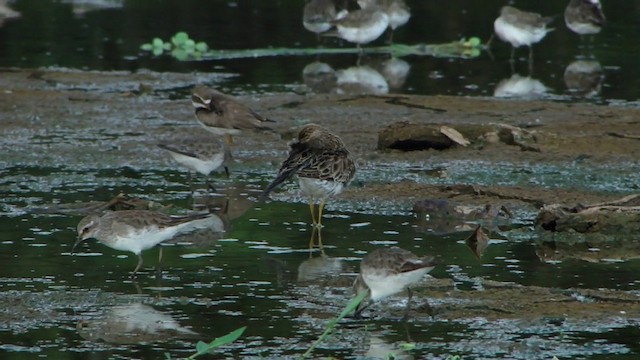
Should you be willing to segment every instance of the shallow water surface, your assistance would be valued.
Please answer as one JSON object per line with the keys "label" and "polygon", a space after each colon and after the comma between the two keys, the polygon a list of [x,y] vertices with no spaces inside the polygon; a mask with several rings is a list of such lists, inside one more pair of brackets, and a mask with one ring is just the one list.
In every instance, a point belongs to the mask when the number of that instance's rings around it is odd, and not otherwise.
{"label": "shallow water surface", "polygon": [[[504,227],[492,233],[489,245],[480,262],[463,241],[476,225],[459,221],[447,230],[434,233],[438,219],[426,224],[413,214],[377,215],[369,211],[342,211],[339,200],[329,205],[321,233],[325,252],[307,250],[312,233],[307,204],[277,201],[284,195],[297,193],[293,188],[274,194],[276,200],[258,204],[254,202],[263,182],[261,175],[236,173],[234,180],[215,179],[217,195],[196,194],[197,202],[229,200],[224,234],[217,229],[186,235],[163,247],[162,277],[155,272],[158,250],[145,251],[145,270],[133,281],[128,276],[138,261],[134,255],[112,250],[93,241],[84,242],[75,255],[70,255],[79,216],[42,213],[42,204],[104,198],[113,188],[57,171],[40,180],[71,181],[51,192],[46,188],[3,201],[5,210],[14,209],[0,219],[6,266],[0,269],[2,291],[0,300],[7,310],[0,322],[3,358],[24,358],[25,354],[57,358],[71,357],[77,353],[91,353],[93,358],[159,358],[167,351],[177,358],[189,354],[196,339],[207,341],[245,325],[248,329],[242,339],[220,351],[231,357],[256,358],[299,357],[322,332],[328,320],[336,316],[352,295],[350,288],[362,256],[380,246],[398,245],[420,254],[436,254],[440,262],[414,298],[415,318],[406,323],[399,318],[406,300],[400,295],[383,305],[378,305],[362,320],[346,319],[331,337],[316,350],[317,354],[342,358],[384,358],[389,353],[396,353],[397,358],[445,358],[450,355],[461,355],[465,358],[497,358],[505,354],[518,359],[548,358],[555,355],[577,359],[592,355],[637,354],[632,341],[634,322],[623,317],[606,319],[487,319],[455,316],[449,310],[457,300],[436,293],[491,291],[493,282],[548,288],[638,290],[636,262],[618,262],[591,264],[578,260],[546,262],[531,243],[536,236],[528,227]],[[141,194],[160,187],[165,191],[153,195],[154,200],[182,208],[190,208],[191,200],[183,173],[148,171],[143,179],[118,179],[118,188]],[[1,187],[10,187],[18,168],[7,170]],[[427,302],[435,309],[433,317],[423,312]],[[585,338],[598,338],[597,345],[587,346]],[[104,172],[102,182],[119,174]],[[415,349],[403,349],[403,343],[416,343]],[[620,334],[608,339],[613,328]]]}

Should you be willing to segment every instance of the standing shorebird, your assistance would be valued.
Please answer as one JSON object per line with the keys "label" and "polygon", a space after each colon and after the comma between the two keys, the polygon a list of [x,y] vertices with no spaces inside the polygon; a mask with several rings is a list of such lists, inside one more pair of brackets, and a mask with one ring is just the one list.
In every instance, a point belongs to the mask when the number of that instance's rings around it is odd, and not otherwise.
{"label": "standing shorebird", "polygon": [[[266,197],[275,188],[293,175],[297,174],[300,187],[303,193],[309,197],[309,204],[313,225],[317,227],[321,227],[323,209],[328,198],[340,194],[347,185],[351,182],[355,175],[356,169],[349,152],[340,138],[317,124],[307,124],[299,132],[297,140],[290,144],[290,151],[287,159],[282,163],[278,175],[267,187],[262,194]],[[315,214],[315,202],[319,201],[317,218]]]}
{"label": "standing shorebird", "polygon": [[389,25],[389,18],[385,11],[378,6],[374,6],[349,12],[344,11],[339,14],[335,22],[338,37],[350,42],[355,43],[360,50],[361,45],[374,41],[382,35]]}
{"label": "standing shorebird", "polygon": [[606,19],[602,9],[602,6],[599,0],[571,0],[565,9],[564,18],[566,25],[570,30],[579,35],[590,35],[599,33],[606,22]]}
{"label": "standing shorebird", "polygon": [[230,158],[230,153],[222,144],[219,139],[209,134],[202,134],[199,136],[193,136],[168,140],[157,145],[167,151],[175,161],[189,170],[189,183],[192,184],[192,171],[208,176],[211,172],[223,166],[227,179],[229,176],[229,171],[226,164]]}
{"label": "standing shorebird", "polygon": [[512,47],[510,58],[512,62],[514,58],[515,48],[522,46],[529,46],[529,61],[532,61],[533,54],[532,45],[541,41],[547,33],[554,30],[546,26],[554,19],[550,17],[543,17],[539,14],[530,12],[523,11],[511,6],[505,6],[501,8],[500,15],[494,22],[494,30],[496,35],[503,41],[510,43]]}
{"label": "standing shorebird", "polygon": [[274,130],[264,125],[267,122],[275,122],[258,114],[248,107],[242,104],[232,97],[210,88],[202,85],[198,85],[193,89],[191,98],[195,111],[196,118],[203,127],[214,134],[224,136],[225,144],[229,146],[233,144],[232,135],[237,135],[246,130],[263,130],[275,132]]}
{"label": "standing shorebird", "polygon": [[[406,288],[408,292],[408,297],[407,306],[405,310],[405,317],[407,317],[409,312],[412,293],[409,286],[421,280],[426,274],[432,270],[436,263],[433,257],[419,257],[407,250],[395,246],[391,247],[378,249],[370,253],[361,261],[359,274],[355,281],[353,286],[356,296],[368,290],[368,296],[372,302],[375,302],[400,292]],[[367,307],[360,304],[356,310],[356,317],[360,316],[361,312]]]}
{"label": "standing shorebird", "polygon": [[404,0],[358,0],[357,2],[362,9],[376,7],[380,8],[388,15],[388,27],[390,30],[387,42],[392,43],[394,30],[395,29],[406,24],[409,20],[411,16],[410,8],[407,5]]}
{"label": "standing shorebird", "polygon": [[210,226],[206,219],[211,217],[209,213],[173,217],[158,211],[142,210],[124,210],[120,211],[107,212],[102,215],[90,215],[82,219],[77,226],[78,237],[71,250],[72,255],[77,245],[90,238],[95,238],[101,243],[116,250],[132,252],[138,256],[139,262],[130,277],[134,277],[143,264],[142,251],[152,248],[162,242],[182,233]]}
{"label": "standing shorebird", "polygon": [[305,5],[303,12],[303,26],[308,30],[315,33],[319,36],[319,34],[327,31],[333,26],[333,22],[336,18],[336,8],[333,0],[313,0]]}

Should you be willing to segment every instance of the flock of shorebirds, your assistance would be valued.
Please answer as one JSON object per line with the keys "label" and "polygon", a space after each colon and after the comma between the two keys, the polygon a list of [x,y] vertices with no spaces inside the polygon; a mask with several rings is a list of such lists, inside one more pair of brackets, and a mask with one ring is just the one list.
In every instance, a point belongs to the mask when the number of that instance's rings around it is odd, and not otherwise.
{"label": "flock of shorebirds", "polygon": [[[191,98],[196,119],[201,126],[215,136],[202,134],[183,141],[172,141],[159,144],[179,163],[190,170],[206,175],[222,166],[229,175],[228,165],[232,159],[233,137],[245,131],[274,131],[268,124],[273,121],[262,116],[234,98],[206,86],[198,85],[193,88]],[[275,178],[263,191],[263,197],[268,197],[269,193],[285,181],[296,175],[302,193],[308,197],[314,230],[322,228],[322,214],[326,200],[341,193],[356,175],[356,167],[343,141],[328,129],[316,124],[307,124],[301,128]],[[174,217],[158,211],[146,210],[121,210],[89,215],[81,220],[77,227],[78,236],[71,253],[82,241],[93,238],[113,249],[132,252],[138,256],[138,263],[131,276],[135,276],[143,264],[142,252],[178,235],[206,225],[208,212]],[[349,12],[345,10],[337,12],[333,0],[312,0],[305,6],[303,20],[304,27],[316,33],[324,32],[335,26],[338,36],[360,45],[375,40],[388,28],[392,31],[408,21],[410,12],[403,0],[357,0],[362,9]],[[375,301],[399,292],[418,281],[435,266],[434,257],[419,257],[409,251],[396,247],[386,247],[371,252],[361,261],[360,272],[354,283],[355,293],[367,292],[370,299]],[[494,24],[495,35],[515,47],[529,46],[541,40],[550,30],[546,27],[551,20],[537,14],[522,11],[510,6],[504,6]],[[581,34],[597,33],[605,20],[599,0],[571,0],[565,11],[565,21],[570,29]]]}

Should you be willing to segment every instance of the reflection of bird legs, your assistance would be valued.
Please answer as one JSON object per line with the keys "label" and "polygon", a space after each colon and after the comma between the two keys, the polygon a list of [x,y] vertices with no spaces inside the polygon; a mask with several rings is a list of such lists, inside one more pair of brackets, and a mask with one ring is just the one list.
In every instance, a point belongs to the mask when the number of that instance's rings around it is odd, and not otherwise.
{"label": "reflection of bird legs", "polygon": [[312,231],[311,237],[309,242],[310,258],[311,256],[311,251],[315,245],[315,239],[317,238],[318,247],[320,250],[322,255],[325,255],[322,239],[322,228],[320,227],[314,227]]}
{"label": "reflection of bird legs", "polygon": [[411,302],[413,295],[411,288],[407,288],[408,297],[407,302],[404,313],[403,320],[405,320],[405,321],[409,319],[409,314],[411,307]]}

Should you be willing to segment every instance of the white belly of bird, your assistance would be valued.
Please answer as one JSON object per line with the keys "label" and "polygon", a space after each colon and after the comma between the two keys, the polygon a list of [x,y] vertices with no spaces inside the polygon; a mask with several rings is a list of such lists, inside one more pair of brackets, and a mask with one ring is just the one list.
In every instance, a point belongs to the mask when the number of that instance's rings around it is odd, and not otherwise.
{"label": "white belly of bird", "polygon": [[207,125],[203,123],[201,123],[201,124],[205,129],[214,134],[219,136],[228,135],[237,135],[241,133],[241,130],[232,128],[229,128],[215,127],[211,125]]}
{"label": "white belly of bird", "polygon": [[325,199],[329,197],[334,196],[342,192],[344,186],[342,183],[328,180],[323,180],[311,178],[299,177],[299,184],[302,191],[305,195],[312,197],[315,199]]}
{"label": "white belly of bird", "polygon": [[392,274],[385,272],[374,272],[362,274],[365,282],[370,289],[371,293],[371,300],[376,301],[403,291],[408,285],[418,282],[432,268],[424,268],[397,274]]}
{"label": "white belly of bird", "polygon": [[405,24],[409,21],[410,17],[410,13],[407,11],[397,11],[399,12],[394,12],[389,15],[389,27],[394,30],[398,27],[399,27]]}
{"label": "white belly of bird", "polygon": [[367,26],[355,27],[348,27],[337,24],[337,30],[340,36],[340,37],[350,42],[361,44],[366,44],[377,39],[386,29],[389,23],[388,16],[382,12],[377,12],[375,15],[375,20],[371,22],[371,24]]}
{"label": "white belly of bird", "polygon": [[600,32],[602,27],[588,23],[572,23],[566,22],[567,27],[574,32],[581,35],[587,35],[596,34]]}
{"label": "white belly of bird", "polygon": [[206,176],[219,167],[223,164],[224,160],[224,153],[215,154],[215,155],[206,160],[196,158],[177,153],[171,152],[171,156],[179,163],[188,168]]}
{"label": "white belly of bird", "polygon": [[139,254],[143,251],[151,248],[162,242],[172,238],[177,235],[182,224],[177,226],[169,227],[161,229],[157,227],[150,227],[132,232],[125,235],[117,235],[114,242],[104,244],[111,247],[114,249],[124,251],[130,251],[136,254]]}
{"label": "white belly of bird", "polygon": [[509,43],[514,47],[529,46],[542,40],[548,31],[546,28],[533,28],[525,29],[514,26],[511,24],[506,22],[500,18],[497,18],[494,23],[494,29],[497,36],[502,40]]}
{"label": "white belly of bird", "polygon": [[114,249],[124,251],[130,251],[136,254],[140,254],[144,250],[149,249],[164,241],[171,239],[180,234],[189,232],[197,229],[211,227],[213,220],[218,217],[206,217],[206,218],[194,220],[173,226],[162,228],[155,226],[151,226],[143,229],[131,230],[125,234],[116,235],[114,241],[102,242],[106,245]]}

